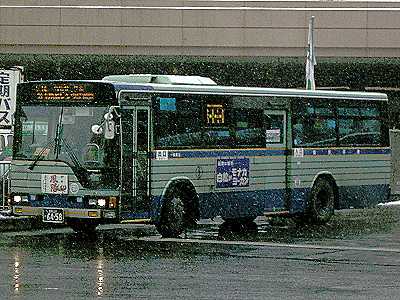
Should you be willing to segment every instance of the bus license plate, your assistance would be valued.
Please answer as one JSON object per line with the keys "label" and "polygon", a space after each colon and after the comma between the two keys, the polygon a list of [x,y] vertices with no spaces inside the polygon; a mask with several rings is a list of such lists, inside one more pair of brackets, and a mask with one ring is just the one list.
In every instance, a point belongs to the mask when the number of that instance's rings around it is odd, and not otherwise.
{"label": "bus license plate", "polygon": [[54,209],[44,208],[43,211],[43,222],[58,223],[64,223],[64,213],[63,209]]}

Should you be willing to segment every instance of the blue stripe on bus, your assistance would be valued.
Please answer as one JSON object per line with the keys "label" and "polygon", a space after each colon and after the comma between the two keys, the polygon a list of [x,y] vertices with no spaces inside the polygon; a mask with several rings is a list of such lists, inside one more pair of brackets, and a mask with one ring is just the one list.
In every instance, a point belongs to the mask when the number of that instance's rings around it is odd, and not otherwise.
{"label": "blue stripe on bus", "polygon": [[[213,149],[211,150],[158,150],[161,151],[168,151],[168,159],[193,158],[209,158],[232,157],[255,156],[281,156],[285,155],[285,149],[254,149],[236,150],[238,149],[230,150],[217,150]],[[391,152],[390,148],[356,148],[352,149],[348,148],[344,149],[312,149],[304,148],[304,155],[311,156],[336,155],[355,155],[378,154],[390,154]],[[151,158],[156,160],[156,151],[151,152]]]}
{"label": "blue stripe on bus", "polygon": [[[212,218],[218,216],[225,218],[236,218],[254,216],[259,216],[266,212],[286,210],[284,200],[285,190],[281,189],[274,190],[229,192],[227,193],[211,193],[199,194],[200,202],[200,210],[201,218]],[[378,185],[350,186],[346,187],[339,187],[339,208],[362,207],[369,207],[381,202],[386,202],[389,190],[389,185],[380,184]],[[294,214],[304,212],[306,201],[311,190],[310,188],[303,189],[292,189],[291,194],[289,213]],[[153,212],[137,213],[128,213],[123,216],[123,219],[141,219],[145,217],[150,217],[157,223],[160,214],[161,202],[161,196],[154,196],[152,200]]]}

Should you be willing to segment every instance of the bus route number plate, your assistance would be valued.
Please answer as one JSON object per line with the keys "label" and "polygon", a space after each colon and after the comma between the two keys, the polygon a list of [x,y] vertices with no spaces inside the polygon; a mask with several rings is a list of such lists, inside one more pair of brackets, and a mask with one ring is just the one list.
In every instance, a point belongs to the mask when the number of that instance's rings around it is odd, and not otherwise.
{"label": "bus route number plate", "polygon": [[43,222],[56,223],[64,223],[64,213],[63,209],[44,208],[43,211]]}

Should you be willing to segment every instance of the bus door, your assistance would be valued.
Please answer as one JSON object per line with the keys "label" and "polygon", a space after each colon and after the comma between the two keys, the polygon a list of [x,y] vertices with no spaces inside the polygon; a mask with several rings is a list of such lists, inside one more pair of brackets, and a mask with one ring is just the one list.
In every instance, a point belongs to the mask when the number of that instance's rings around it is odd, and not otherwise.
{"label": "bus door", "polygon": [[271,208],[278,210],[287,210],[288,206],[288,199],[289,199],[287,191],[288,183],[288,155],[287,118],[287,114],[285,110],[265,110],[264,113],[265,127],[266,147],[277,151],[278,155],[273,157],[273,163],[271,166],[270,175],[276,178],[271,182],[276,182],[270,187],[274,189],[276,188],[283,191],[280,198],[273,201]]}
{"label": "bus door", "polygon": [[121,207],[122,213],[132,212],[136,217],[140,216],[144,218],[148,217],[147,213],[150,211],[150,193],[149,195],[150,186],[150,106],[135,106],[123,107],[121,110],[121,143],[122,147],[121,156]]}

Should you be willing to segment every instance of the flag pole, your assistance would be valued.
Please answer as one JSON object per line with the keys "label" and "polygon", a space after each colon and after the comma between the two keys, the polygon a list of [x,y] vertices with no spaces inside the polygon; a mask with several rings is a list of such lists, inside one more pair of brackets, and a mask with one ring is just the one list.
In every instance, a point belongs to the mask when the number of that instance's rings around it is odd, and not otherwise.
{"label": "flag pole", "polygon": [[306,63],[306,89],[313,90],[315,90],[314,65],[315,67],[316,63],[316,62],[314,46],[314,21],[315,17],[313,16],[309,20],[308,40],[307,58]]}

